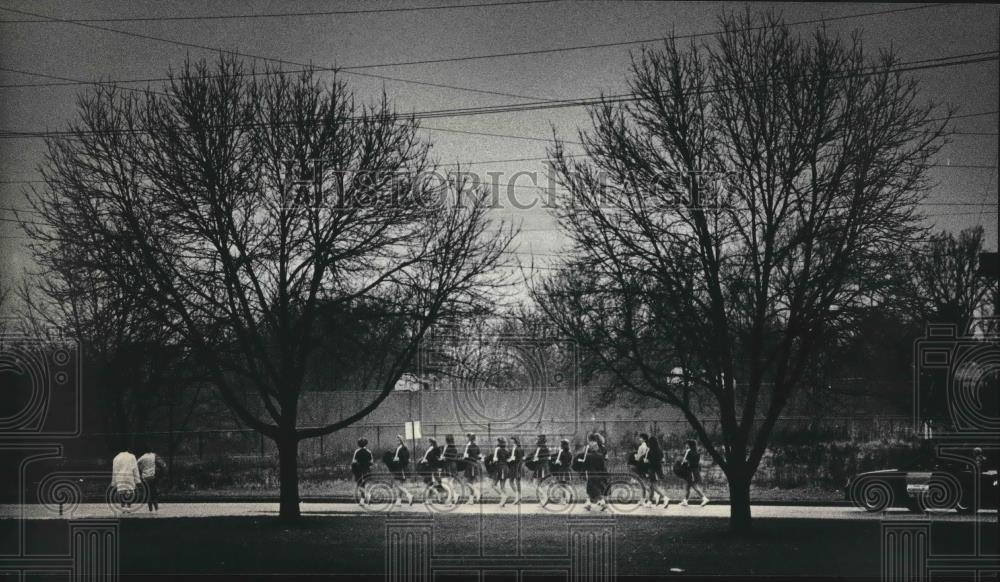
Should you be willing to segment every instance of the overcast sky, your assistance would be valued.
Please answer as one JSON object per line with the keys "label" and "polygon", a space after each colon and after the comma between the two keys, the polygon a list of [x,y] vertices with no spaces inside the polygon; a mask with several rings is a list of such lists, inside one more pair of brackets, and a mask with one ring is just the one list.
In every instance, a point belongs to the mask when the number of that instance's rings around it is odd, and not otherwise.
{"label": "overcast sky", "polygon": [[[744,4],[584,0],[416,11],[274,17],[270,18],[87,22],[90,27],[62,22],[22,22],[38,18],[0,9],[0,22],[0,68],[0,128],[0,132],[59,130],[74,116],[76,95],[87,85],[37,86],[54,80],[12,71],[8,69],[79,80],[122,80],[160,77],[187,56],[211,57],[207,50],[92,28],[99,27],[299,63],[347,67],[516,52],[638,40],[711,31],[721,10],[743,10]],[[525,102],[541,98],[568,99],[624,92],[629,53],[640,45],[629,45],[482,59],[350,69],[346,78],[361,98],[372,98],[384,89],[401,111],[423,111]],[[932,176],[937,183],[924,210],[939,227],[954,230],[982,223],[994,249],[997,237],[997,157],[998,63],[994,61],[916,71],[927,98],[959,107],[959,114],[994,113],[955,120],[955,129],[988,134],[956,136],[940,155]],[[892,13],[831,20],[827,26],[834,31],[861,29],[866,49],[894,48],[905,62],[997,50],[1000,11],[991,5],[841,4],[775,4],[788,22],[896,11]],[[502,0],[337,1],[239,2],[148,1],[124,3],[97,1],[64,2],[0,0],[0,6],[62,19],[107,19],[365,10],[495,2]],[[43,147],[41,139],[0,139],[0,268],[8,284],[27,265],[10,208],[24,208],[23,181],[36,180]],[[554,130],[568,139],[589,122],[582,107],[425,120],[424,127],[545,138]],[[439,162],[476,162],[545,156],[546,142],[427,130]],[[524,223],[518,254],[541,265],[551,261],[564,243],[544,209],[503,212]],[[470,165],[479,172],[544,171],[538,160]],[[363,75],[375,75],[417,81],[421,84]],[[815,24],[793,27],[807,33]]]}

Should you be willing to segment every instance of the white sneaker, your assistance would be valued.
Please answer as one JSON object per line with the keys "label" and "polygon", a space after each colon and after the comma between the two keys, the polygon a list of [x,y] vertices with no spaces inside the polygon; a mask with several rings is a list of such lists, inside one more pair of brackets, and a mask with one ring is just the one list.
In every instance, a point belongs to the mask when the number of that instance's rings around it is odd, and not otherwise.
{"label": "white sneaker", "polygon": [[669,497],[664,497],[663,502],[662,504],[663,508],[667,508],[669,505],[670,501]]}
{"label": "white sneaker", "polygon": [[583,509],[587,511],[591,511],[592,507],[591,503],[589,501],[584,504]]}
{"label": "white sneaker", "polygon": [[397,506],[401,506],[402,504],[402,499],[400,498],[396,500],[396,504]]}
{"label": "white sneaker", "polygon": [[702,507],[708,504],[709,503],[709,499],[707,497],[703,497],[703,498],[700,504]]}
{"label": "white sneaker", "polygon": [[653,503],[649,500],[647,499],[642,503],[643,507],[649,507],[653,506]]}
{"label": "white sneaker", "polygon": [[689,505],[688,501],[689,500],[685,499],[680,503],[680,506],[685,506],[685,507]]}

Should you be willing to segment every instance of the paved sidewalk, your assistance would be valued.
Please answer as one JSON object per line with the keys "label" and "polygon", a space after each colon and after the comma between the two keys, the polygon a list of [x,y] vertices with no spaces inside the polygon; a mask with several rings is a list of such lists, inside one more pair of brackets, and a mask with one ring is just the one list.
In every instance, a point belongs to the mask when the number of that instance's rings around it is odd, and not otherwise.
{"label": "paved sidewalk", "polygon": [[[454,507],[426,506],[421,503],[365,508],[353,503],[302,502],[301,507],[302,516],[349,516],[398,514],[428,515],[445,514],[472,515],[614,515],[669,519],[676,516],[729,518],[729,505],[711,504],[704,507],[673,504],[666,508],[650,508],[625,505],[609,508],[606,512],[586,511],[581,503],[570,506],[552,506],[544,509],[534,503],[507,506],[501,509],[497,503],[484,503],[477,505],[461,505]],[[83,503],[75,507],[63,506],[63,516],[59,515],[58,509],[36,504],[21,506],[14,504],[0,505],[0,519],[79,519],[94,518],[157,519],[213,517],[270,517],[278,515],[278,503],[253,502],[203,503],[162,503],[159,513],[149,513],[145,507],[134,506],[125,512],[102,503]],[[763,505],[752,507],[753,518],[796,518],[848,520],[881,519],[888,515],[895,519],[905,518],[922,519],[921,515],[897,508],[884,514],[871,513],[852,507],[822,506],[788,506]],[[997,511],[981,511],[978,516],[961,515],[953,511],[930,512],[932,520],[953,521],[971,521],[977,518],[995,523]]]}

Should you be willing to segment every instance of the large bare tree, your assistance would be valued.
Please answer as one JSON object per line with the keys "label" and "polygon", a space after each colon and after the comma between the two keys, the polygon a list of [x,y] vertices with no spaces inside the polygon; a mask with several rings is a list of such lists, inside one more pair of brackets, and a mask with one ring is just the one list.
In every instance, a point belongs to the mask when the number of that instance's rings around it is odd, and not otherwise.
{"label": "large bare tree", "polygon": [[777,15],[723,15],[715,38],[682,47],[672,40],[633,59],[630,81],[635,100],[608,99],[591,110],[593,130],[579,133],[589,160],[569,156],[557,140],[550,161],[564,189],[555,213],[574,246],[564,270],[533,287],[541,307],[612,374],[619,386],[678,408],[727,478],[731,500],[731,527],[742,532],[751,528],[750,485],[780,414],[809,367],[822,331],[853,307],[878,301],[888,283],[884,275],[921,231],[915,208],[926,185],[925,172],[943,140],[945,122],[932,104],[922,102],[916,82],[896,70],[898,61],[890,52],[867,58],[856,35],[844,40],[821,29],[805,38],[792,34]]}
{"label": "large bare tree", "polygon": [[[142,301],[157,323],[181,338],[194,362],[209,371],[212,384],[241,421],[275,441],[279,454],[280,516],[299,515],[297,455],[299,441],[331,433],[364,417],[380,404],[409,365],[423,335],[438,319],[484,308],[487,292],[503,281],[495,267],[516,233],[490,221],[483,193],[437,174],[413,120],[396,113],[384,95],[371,105],[360,105],[344,82],[324,79],[312,72],[253,71],[234,58],[221,57],[216,65],[187,62],[162,89],[138,94],[104,86],[79,100],[79,119],[64,138],[51,139],[42,171],[47,185],[29,194],[30,202],[46,226],[22,224],[41,253],[50,245],[70,244],[78,251],[79,268],[99,272],[103,281]],[[329,351],[345,342],[317,342],[320,321],[329,335],[333,312],[347,313],[380,306],[383,317],[367,331],[382,334],[388,341],[368,341],[379,353],[379,374],[369,403],[326,426],[299,426],[299,406],[305,378],[316,361],[338,361]]]}
{"label": "large bare tree", "polygon": [[28,243],[38,272],[27,272],[17,292],[20,303],[17,315],[22,327],[34,337],[51,337],[53,330],[79,343],[84,392],[92,397],[87,416],[97,421],[90,431],[104,433],[110,450],[116,451],[125,445],[139,446],[138,434],[166,427],[169,436],[166,445],[168,466],[172,466],[173,454],[180,438],[174,431],[184,429],[198,412],[206,412],[204,370],[185,359],[186,348],[171,328],[158,323],[141,296],[134,291],[138,284],[127,287],[111,283],[98,271],[82,267],[78,249],[72,240],[53,240],[45,244]]}
{"label": "large bare tree", "polygon": [[970,324],[975,317],[983,317],[993,309],[991,300],[998,286],[997,280],[978,273],[979,259],[984,250],[984,231],[981,225],[963,230],[956,236],[944,230],[935,234],[925,243],[915,248],[909,253],[908,272],[911,276],[906,295],[913,313],[923,322],[955,324],[960,334],[970,333]]}

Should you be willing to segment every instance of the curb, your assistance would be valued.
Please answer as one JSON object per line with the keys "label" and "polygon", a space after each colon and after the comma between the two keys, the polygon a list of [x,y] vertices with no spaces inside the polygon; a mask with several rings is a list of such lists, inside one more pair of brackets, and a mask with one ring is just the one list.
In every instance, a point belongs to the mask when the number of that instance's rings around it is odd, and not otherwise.
{"label": "curb", "polygon": [[[179,497],[163,495],[159,498],[161,502],[184,503],[278,503],[279,499],[275,497],[245,496],[229,496],[220,498],[204,497]],[[849,501],[795,500],[796,501],[763,500],[759,501],[751,501],[751,506],[791,506],[814,507],[851,507],[855,505]],[[313,503],[325,503],[356,504],[356,499],[344,496],[327,497],[301,497],[300,502],[304,504]],[[723,498],[713,498],[710,505],[731,505],[730,500]],[[522,500],[522,505],[537,505],[538,501],[530,500]],[[483,503],[490,505],[498,504],[499,500],[487,499]],[[671,499],[671,506],[679,501]],[[695,501],[692,505],[698,505]]]}

